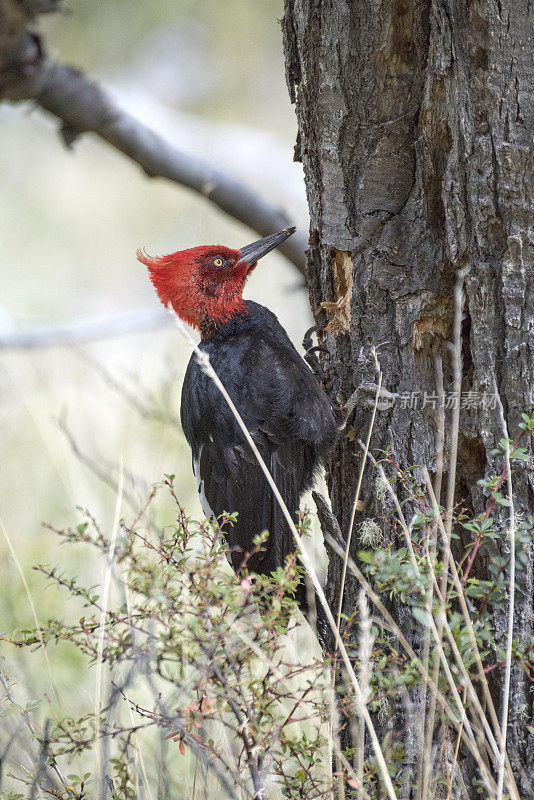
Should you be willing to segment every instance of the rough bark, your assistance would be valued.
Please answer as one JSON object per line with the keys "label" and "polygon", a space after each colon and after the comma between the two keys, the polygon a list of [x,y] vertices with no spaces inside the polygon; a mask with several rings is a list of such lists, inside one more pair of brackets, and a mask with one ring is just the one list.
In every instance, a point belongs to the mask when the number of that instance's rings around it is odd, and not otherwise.
{"label": "rough bark", "polygon": [[[532,221],[532,183],[534,114],[532,8],[529,0],[348,0],[286,0],[283,24],[288,87],[297,112],[299,131],[295,155],[304,163],[311,223],[307,268],[311,304],[332,356],[323,360],[324,382],[334,399],[343,402],[357,385],[375,379],[371,348],[377,346],[386,389],[400,393],[420,392],[418,410],[399,402],[379,414],[373,436],[374,448],[391,448],[400,466],[423,465],[435,470],[437,430],[433,403],[421,409],[424,392],[436,392],[435,355],[442,356],[447,390],[451,381],[450,342],[455,274],[458,268],[467,268],[463,330],[463,392],[499,393],[511,438],[517,436],[521,412],[532,406],[534,379],[534,285]],[[484,510],[486,498],[477,480],[501,472],[503,463],[490,454],[503,435],[498,409],[489,404],[462,409],[456,496],[473,514]],[[358,410],[353,423],[355,436],[342,440],[328,468],[332,506],[343,531],[347,531],[359,465],[358,437],[364,438],[369,421],[368,411]],[[523,673],[513,668],[507,750],[518,775],[532,773],[534,737],[526,734],[526,723],[533,718],[534,695]],[[531,546],[529,566],[517,574],[515,635],[524,642],[533,634],[534,553]],[[533,472],[519,466],[513,474],[519,512],[532,512],[534,492]],[[357,515],[357,522],[383,514],[369,471],[364,490],[364,510]],[[407,786],[413,785],[417,743],[411,731],[405,733]],[[336,593],[339,567],[332,559],[328,586],[333,597]],[[494,620],[498,640],[505,641],[505,609]],[[506,555],[505,517],[495,551]],[[356,588],[348,586],[346,609],[356,606]],[[487,555],[476,560],[474,568],[484,577]],[[493,690],[499,708],[500,677],[496,675]],[[352,555],[362,548],[356,534]],[[410,626],[399,607],[400,623]]]}

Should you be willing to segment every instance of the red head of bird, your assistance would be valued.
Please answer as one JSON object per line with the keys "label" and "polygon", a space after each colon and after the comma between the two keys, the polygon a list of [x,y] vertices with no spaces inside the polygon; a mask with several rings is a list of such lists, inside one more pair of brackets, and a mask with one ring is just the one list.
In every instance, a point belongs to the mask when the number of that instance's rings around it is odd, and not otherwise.
{"label": "red head of bird", "polygon": [[261,239],[238,250],[219,245],[200,246],[157,257],[150,257],[140,249],[137,254],[138,259],[147,266],[151,280],[162,303],[166,306],[170,303],[179,317],[190,325],[199,328],[228,321],[236,314],[244,310],[243,290],[247,277],[255,267],[259,259],[278,246],[296,230],[292,227]]}

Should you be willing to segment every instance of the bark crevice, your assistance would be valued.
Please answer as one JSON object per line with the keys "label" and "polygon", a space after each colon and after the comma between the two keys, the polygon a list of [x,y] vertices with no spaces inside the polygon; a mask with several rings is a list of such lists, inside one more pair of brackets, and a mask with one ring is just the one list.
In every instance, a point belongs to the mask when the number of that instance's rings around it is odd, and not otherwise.
{"label": "bark crevice", "polygon": [[[355,386],[375,378],[371,347],[378,347],[385,387],[403,397],[436,392],[434,357],[441,354],[446,394],[452,390],[449,347],[456,270],[467,267],[463,327],[463,392],[456,499],[478,515],[487,501],[477,480],[501,473],[502,463],[492,451],[503,434],[497,407],[487,399],[498,390],[511,436],[517,436],[521,413],[533,403],[534,373],[532,194],[528,178],[533,169],[534,94],[531,90],[532,11],[528,0],[502,0],[499,8],[490,0],[461,3],[456,0],[370,0],[366,2],[320,3],[316,0],[286,0],[284,29],[289,60],[299,59],[300,70],[288,69],[290,93],[296,104],[311,221],[308,267],[311,306],[320,325],[329,322],[322,303],[335,297],[328,257],[332,250],[350,253],[354,268],[350,332],[324,332],[329,355],[323,362],[325,385],[334,400],[348,397]],[[399,402],[377,415],[372,446],[392,449],[396,462],[405,467],[420,463],[435,468],[436,419],[433,407]],[[327,467],[332,506],[344,535],[348,527],[360,457],[353,442],[366,437],[369,411],[359,408]],[[515,669],[508,732],[518,774],[534,761],[534,736],[525,737],[525,714],[533,714],[534,697],[525,678]],[[517,575],[517,635],[524,643],[533,632],[534,551],[530,547],[527,564]],[[518,466],[514,478],[519,513],[529,513],[534,478],[529,468]],[[356,515],[356,531],[364,516],[382,515],[371,474],[362,486],[365,511]],[[496,515],[502,538],[495,542],[495,554],[506,555],[506,512]],[[405,756],[406,776],[413,775],[417,746],[409,740]],[[498,638],[506,631],[505,607],[494,616]],[[355,607],[357,588],[348,582],[345,611]],[[473,566],[482,579],[487,573],[486,555]],[[461,756],[466,782],[472,777],[467,759]],[[352,555],[357,558],[359,538],[356,532]],[[464,543],[471,541],[467,531],[459,531]],[[335,589],[334,566],[328,584]],[[501,702],[495,683],[495,702]]]}

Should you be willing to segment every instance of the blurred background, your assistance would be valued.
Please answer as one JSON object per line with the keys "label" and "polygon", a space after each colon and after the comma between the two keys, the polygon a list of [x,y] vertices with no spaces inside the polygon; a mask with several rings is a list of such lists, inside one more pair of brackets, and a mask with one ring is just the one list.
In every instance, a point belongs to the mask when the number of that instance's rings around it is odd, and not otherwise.
{"label": "blurred background", "polygon": [[[58,564],[61,569],[98,585],[105,569],[80,547],[66,548],[41,525],[45,521],[59,528],[81,520],[77,506],[90,509],[104,527],[111,527],[116,497],[111,486],[123,461],[129,493],[142,504],[150,486],[167,473],[176,473],[177,492],[191,517],[201,517],[186,441],[171,417],[178,414],[181,382],[191,349],[172,325],[81,345],[0,351],[0,515],[42,617],[69,615],[62,596],[31,568],[35,563]],[[40,29],[52,58],[77,66],[106,87],[118,103],[183,150],[195,154],[240,177],[263,196],[287,209],[295,223],[307,230],[306,203],[301,167],[292,162],[296,123],[285,85],[281,30],[282,0],[225,0],[161,0],[132,5],[129,0],[102,0],[98,3],[69,0],[70,13],[41,19]],[[0,328],[24,330],[154,306],[158,302],[144,269],[134,255],[140,245],[155,255],[204,243],[221,243],[237,248],[260,237],[187,190],[160,179],[149,180],[134,163],[91,135],[81,137],[70,152],[60,141],[57,122],[28,105],[9,106],[0,104],[0,262],[2,273]],[[275,251],[256,269],[245,295],[271,307],[299,348],[303,333],[312,324],[303,281],[294,267]],[[0,628],[10,636],[14,628],[33,625],[30,606],[4,536],[0,538]],[[82,664],[73,647],[50,652],[54,676],[64,703],[91,704],[95,680],[81,673]],[[51,692],[41,653],[17,655],[7,644],[1,649],[25,692],[35,697]],[[160,524],[173,524],[171,506],[158,508]],[[159,408],[163,421],[146,416],[146,408]],[[75,454],[64,429],[66,425],[80,453]]]}

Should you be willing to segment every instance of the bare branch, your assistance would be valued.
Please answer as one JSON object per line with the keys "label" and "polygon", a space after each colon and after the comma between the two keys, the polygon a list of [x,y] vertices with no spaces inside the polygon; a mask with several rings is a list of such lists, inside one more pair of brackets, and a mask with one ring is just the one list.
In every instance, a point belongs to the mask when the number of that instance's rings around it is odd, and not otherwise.
{"label": "bare branch", "polygon": [[[0,27],[5,28],[0,40],[0,99],[16,102],[30,100],[62,121],[61,132],[64,141],[69,147],[79,135],[89,132],[96,134],[138,164],[149,177],[162,177],[187,187],[200,194],[230,216],[264,236],[291,225],[291,220],[285,212],[262,199],[257,193],[229,174],[193,155],[180,151],[128,113],[120,109],[98,84],[88,79],[77,69],[56,63],[47,57],[41,39],[24,28],[31,18],[40,12],[39,3],[25,0],[32,10],[30,14],[21,14],[20,4],[11,0],[0,0]],[[281,245],[280,251],[304,274],[306,239],[303,233],[297,233]]]}
{"label": "bare branch", "polygon": [[27,330],[20,330],[6,315],[5,319],[0,318],[0,349],[27,349],[65,345],[74,345],[96,340],[134,333],[157,328],[169,324],[169,317],[161,307],[155,306],[124,312],[117,312],[112,316],[89,318],[63,324],[39,327]]}

